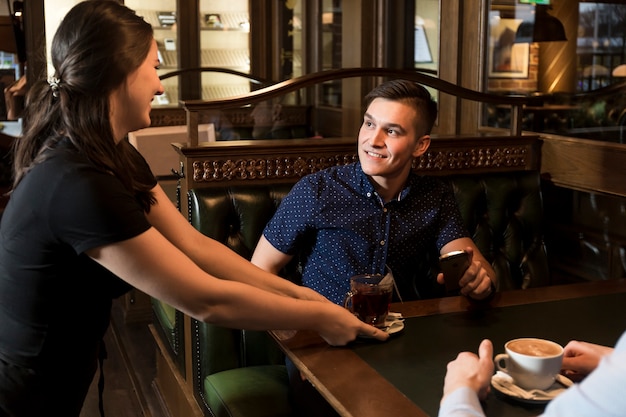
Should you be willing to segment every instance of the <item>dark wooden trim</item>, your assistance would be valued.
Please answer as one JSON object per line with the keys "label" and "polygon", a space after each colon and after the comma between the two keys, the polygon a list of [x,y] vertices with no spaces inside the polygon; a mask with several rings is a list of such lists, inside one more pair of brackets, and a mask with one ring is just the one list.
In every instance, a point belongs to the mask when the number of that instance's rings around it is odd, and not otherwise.
{"label": "dark wooden trim", "polygon": [[[181,178],[181,194],[180,211],[187,214],[186,194],[189,189],[228,185],[246,185],[260,182],[264,184],[281,183],[295,183],[303,176],[331,166],[347,164],[357,160],[357,146],[355,138],[327,138],[323,139],[258,140],[221,141],[191,147],[187,144],[173,143],[173,147],[178,152],[181,163],[181,170],[178,174]],[[513,172],[539,169],[539,141],[537,136],[519,136],[485,135],[472,136],[434,137],[427,153],[414,162],[415,172],[431,175],[466,174],[476,174],[490,172]]]}
{"label": "dark wooden trim", "polygon": [[533,99],[529,97],[515,96],[504,96],[482,92],[462,87],[417,70],[408,70],[384,68],[379,67],[365,68],[356,67],[322,71],[283,81],[268,87],[257,90],[241,96],[208,101],[196,100],[185,100],[180,103],[187,113],[187,124],[190,143],[193,147],[198,144],[198,126],[199,114],[205,111],[241,107],[250,105],[281,96],[287,93],[294,92],[304,88],[309,88],[327,81],[355,78],[364,79],[368,77],[382,77],[411,80],[438,90],[443,93],[449,94],[461,99],[485,103],[492,103],[511,107],[512,116],[511,135],[521,135],[521,114],[523,106],[529,104]]}
{"label": "dark wooden trim", "polygon": [[[196,68],[201,66],[200,49],[200,32],[199,7],[199,2],[195,1],[177,0],[177,20],[185,24],[177,24],[177,34],[179,47],[177,48],[179,69]],[[190,99],[202,99],[201,73],[192,73],[179,78],[179,100]]]}
{"label": "dark wooden trim", "polygon": [[[322,139],[260,140],[245,140],[207,143],[196,147],[188,147],[182,144],[174,144],[175,149],[183,158],[185,169],[184,175],[190,188],[210,186],[212,184],[226,183],[235,185],[246,184],[260,180],[264,182],[295,182],[303,176],[331,166],[352,163],[358,159],[356,154],[357,144],[354,138]],[[513,137],[507,136],[457,136],[453,137],[434,137],[428,151],[414,162],[414,170],[420,173],[434,175],[534,170],[539,169],[538,148],[538,138],[534,136]]]}
{"label": "dark wooden trim", "polygon": [[586,192],[597,193],[626,197],[626,172],[624,168],[624,161],[626,161],[626,147],[622,144],[552,135],[541,134],[541,170],[542,178],[558,186]]}
{"label": "dark wooden trim", "polygon": [[187,122],[186,113],[183,108],[169,107],[163,108],[153,108],[150,115],[151,121],[151,127],[174,126],[179,126],[186,125]]}
{"label": "dark wooden trim", "polygon": [[505,96],[477,91],[462,87],[417,70],[408,70],[373,67],[369,68],[360,68],[345,68],[322,71],[283,81],[271,86],[241,96],[207,101],[197,100],[184,100],[182,106],[188,111],[198,111],[243,106],[273,98],[306,87],[328,81],[348,78],[363,77],[391,77],[411,80],[428,86],[463,99],[504,105],[521,106],[528,104],[532,99],[521,96]]}
{"label": "dark wooden trim", "polygon": [[197,67],[193,68],[188,68],[172,71],[162,75],[158,78],[161,80],[189,73],[197,73],[212,72],[230,74],[245,78],[249,80],[251,84],[266,86],[274,84],[275,82],[261,77],[257,77],[250,74],[243,73],[232,69],[219,67]]}
{"label": "dark wooden trim", "polygon": [[381,66],[392,68],[402,68],[407,69],[415,67],[414,58],[415,51],[414,47],[415,7],[415,0],[388,0],[383,3],[383,13],[381,20],[383,28],[383,37],[380,41],[384,45],[385,61]]}
{"label": "dark wooden trim", "polygon": [[[570,299],[588,296],[626,292],[626,280],[621,279],[598,281],[557,285],[499,292],[494,297],[486,308],[503,307],[536,303]],[[448,297],[436,299],[421,300],[417,302],[394,303],[390,310],[400,312],[405,317],[417,317],[458,312],[479,308],[479,306],[471,302],[467,297]]]}
{"label": "dark wooden trim", "polygon": [[278,68],[277,60],[274,57],[273,47],[274,47],[272,35],[275,27],[273,20],[273,16],[274,2],[269,2],[269,0],[249,0],[250,33],[250,72],[256,76],[267,79],[275,79],[278,75],[276,68]]}
{"label": "dark wooden trim", "polygon": [[174,416],[204,417],[204,414],[194,397],[190,377],[188,380],[184,379],[178,370],[177,365],[172,359],[167,349],[153,324],[148,325],[156,346],[156,374],[154,382],[156,390],[160,393],[165,406],[170,413]]}
{"label": "dark wooden trim", "polygon": [[26,48],[27,59],[26,74],[30,84],[35,80],[47,77],[46,46],[45,20],[44,11],[44,4],[43,0],[29,0],[24,2],[24,24]]}

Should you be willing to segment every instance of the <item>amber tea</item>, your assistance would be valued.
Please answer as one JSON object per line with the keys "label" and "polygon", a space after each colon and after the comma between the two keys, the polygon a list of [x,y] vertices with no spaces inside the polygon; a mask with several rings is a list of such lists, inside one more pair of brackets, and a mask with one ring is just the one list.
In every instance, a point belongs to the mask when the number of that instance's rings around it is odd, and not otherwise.
{"label": "amber tea", "polygon": [[393,283],[379,284],[382,278],[382,275],[360,275],[351,278],[350,285],[351,290],[347,295],[344,305],[362,321],[377,327],[383,327],[387,316],[392,298]]}

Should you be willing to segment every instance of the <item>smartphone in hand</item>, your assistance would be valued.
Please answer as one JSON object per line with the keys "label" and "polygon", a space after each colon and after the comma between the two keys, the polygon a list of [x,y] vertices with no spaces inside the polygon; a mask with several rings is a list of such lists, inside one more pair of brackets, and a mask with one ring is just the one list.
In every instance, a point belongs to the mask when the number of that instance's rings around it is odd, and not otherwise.
{"label": "smartphone in hand", "polygon": [[445,286],[447,292],[455,291],[460,289],[459,281],[463,274],[470,264],[469,254],[466,251],[461,250],[457,251],[454,251],[444,254],[439,257],[439,263],[442,274],[443,272]]}

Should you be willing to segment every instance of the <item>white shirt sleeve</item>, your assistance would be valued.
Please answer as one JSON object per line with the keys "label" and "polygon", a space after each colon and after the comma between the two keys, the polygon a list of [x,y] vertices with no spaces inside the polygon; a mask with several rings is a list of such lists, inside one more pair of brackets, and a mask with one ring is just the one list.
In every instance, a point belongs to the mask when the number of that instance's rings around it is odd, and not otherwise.
{"label": "white shirt sleeve", "polygon": [[[626,332],[624,332],[615,347],[614,351],[602,359],[598,367],[580,383],[576,384],[550,402],[541,417],[588,417],[592,416],[613,417],[626,417]],[[476,393],[468,387],[462,387],[447,395],[440,405],[438,417],[485,417]]]}
{"label": "white shirt sleeve", "polygon": [[573,386],[553,400],[547,407],[542,417],[579,417],[599,416],[606,417],[626,417],[626,331],[617,343],[613,352],[602,359],[598,367],[580,383]]}
{"label": "white shirt sleeve", "polygon": [[485,417],[484,413],[477,395],[473,390],[468,387],[461,387],[446,396],[439,409],[438,417]]}

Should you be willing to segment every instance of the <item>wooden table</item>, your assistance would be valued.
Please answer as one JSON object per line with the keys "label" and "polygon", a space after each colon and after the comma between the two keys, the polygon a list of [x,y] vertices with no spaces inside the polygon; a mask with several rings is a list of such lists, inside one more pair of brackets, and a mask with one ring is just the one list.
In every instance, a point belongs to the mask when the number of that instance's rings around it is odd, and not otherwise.
{"label": "wooden table", "polygon": [[[455,357],[460,350],[476,351],[481,338],[490,338],[494,343],[494,354],[503,350],[503,343],[512,337],[533,336],[550,338],[563,344],[574,338],[612,345],[626,328],[626,315],[622,312],[626,301],[626,280],[612,280],[511,291],[498,293],[488,306],[476,306],[463,297],[454,297],[392,304],[392,311],[400,311],[407,320],[405,329],[385,343],[373,341],[358,341],[346,347],[329,347],[316,333],[301,331],[289,338],[282,338],[280,333],[273,334],[282,349],[342,416],[366,417],[371,416],[415,417],[436,415],[442,390],[446,364]],[[540,414],[543,407],[518,404],[492,392],[485,404],[486,415],[528,416]]]}

